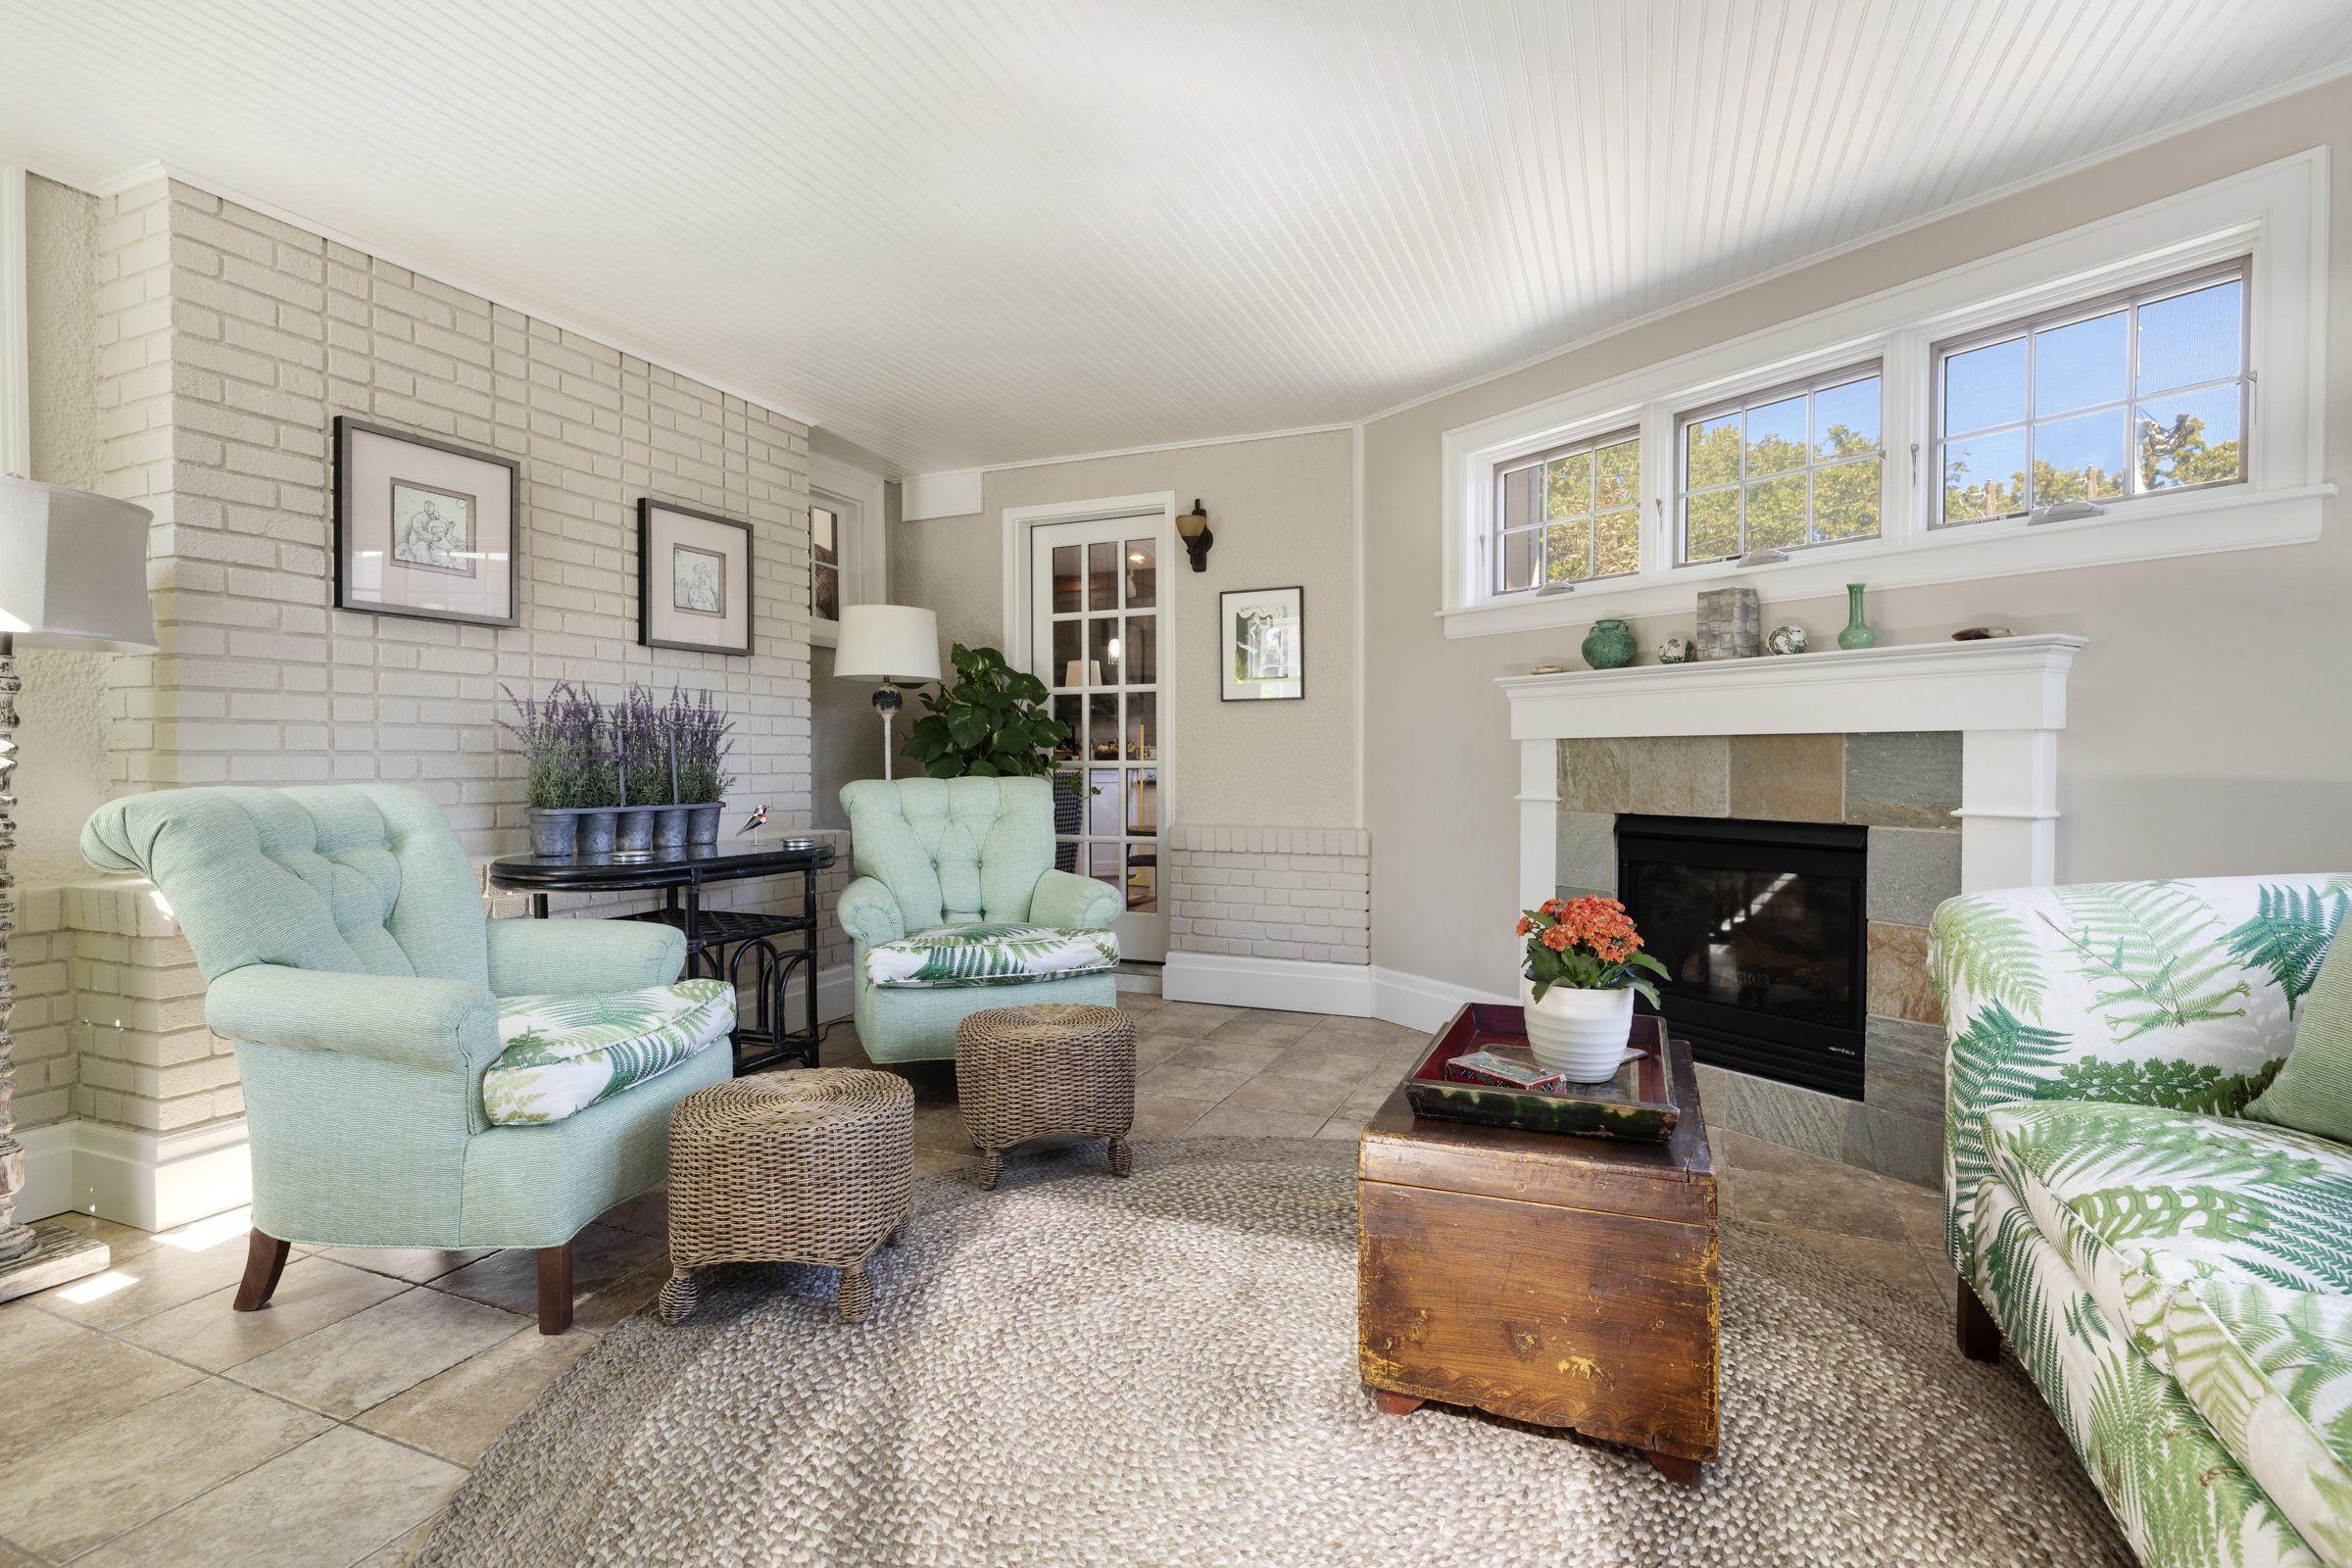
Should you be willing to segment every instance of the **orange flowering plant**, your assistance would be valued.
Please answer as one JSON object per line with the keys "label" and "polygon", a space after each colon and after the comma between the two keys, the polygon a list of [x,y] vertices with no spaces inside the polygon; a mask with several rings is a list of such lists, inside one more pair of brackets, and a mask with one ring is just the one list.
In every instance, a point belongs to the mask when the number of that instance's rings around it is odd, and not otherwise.
{"label": "orange flowering plant", "polygon": [[1668,969],[1642,949],[1642,939],[1620,901],[1589,895],[1571,900],[1547,899],[1538,909],[1524,911],[1517,928],[1526,948],[1525,977],[1532,983],[1534,1000],[1540,1001],[1553,984],[1581,990],[1633,989],[1656,1007],[1659,998],[1653,982],[1640,971],[1670,979]]}

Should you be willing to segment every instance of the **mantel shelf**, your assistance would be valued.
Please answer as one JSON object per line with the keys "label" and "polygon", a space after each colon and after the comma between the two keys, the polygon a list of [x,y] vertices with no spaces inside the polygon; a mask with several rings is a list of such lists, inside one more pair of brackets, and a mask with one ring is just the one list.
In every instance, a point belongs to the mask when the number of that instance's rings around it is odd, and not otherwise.
{"label": "mantel shelf", "polygon": [[1848,733],[1939,730],[2063,730],[2067,680],[2074,659],[2088,640],[2073,634],[2045,633],[1984,640],[1889,646],[1719,662],[1502,677],[1497,681],[1510,703],[1512,738],[1520,740],[1730,734]]}

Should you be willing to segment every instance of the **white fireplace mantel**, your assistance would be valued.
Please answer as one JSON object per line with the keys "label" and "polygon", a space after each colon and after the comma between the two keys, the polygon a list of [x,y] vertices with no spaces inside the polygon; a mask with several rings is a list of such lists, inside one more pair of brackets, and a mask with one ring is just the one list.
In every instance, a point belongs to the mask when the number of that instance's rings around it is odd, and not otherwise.
{"label": "white fireplace mantel", "polygon": [[1512,738],[1521,743],[1521,897],[1528,907],[1553,895],[1557,842],[1557,742],[1566,739],[1715,735],[1956,731],[1962,733],[1962,890],[2046,885],[2055,878],[2057,738],[2066,723],[2067,675],[2086,639],[2065,633],[1837,651],[1786,657],[1502,678],[1497,683],[1508,697]]}

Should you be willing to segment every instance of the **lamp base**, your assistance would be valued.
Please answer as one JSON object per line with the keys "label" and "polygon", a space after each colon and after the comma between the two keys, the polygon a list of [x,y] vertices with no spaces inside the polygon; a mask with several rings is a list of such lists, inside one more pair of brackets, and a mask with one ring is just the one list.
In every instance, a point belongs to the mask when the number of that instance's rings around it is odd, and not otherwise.
{"label": "lamp base", "polygon": [[64,1224],[46,1222],[30,1226],[34,1245],[23,1256],[0,1266],[0,1302],[104,1272],[112,1265],[110,1245]]}

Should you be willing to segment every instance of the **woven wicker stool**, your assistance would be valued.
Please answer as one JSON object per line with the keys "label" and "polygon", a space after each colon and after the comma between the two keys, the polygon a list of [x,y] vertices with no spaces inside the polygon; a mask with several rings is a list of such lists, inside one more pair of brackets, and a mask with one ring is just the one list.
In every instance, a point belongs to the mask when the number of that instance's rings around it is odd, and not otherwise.
{"label": "woven wicker stool", "polygon": [[906,1080],[885,1071],[829,1068],[757,1074],[700,1090],[678,1102],[671,1115],[668,1184],[672,1276],[662,1291],[662,1319],[674,1323],[694,1311],[698,1298],[693,1270],[703,1265],[744,1261],[795,1262],[842,1269],[836,1302],[843,1321],[861,1322],[873,1297],[863,1259],[897,1233],[908,1213],[912,1180],[912,1094]]}
{"label": "woven wicker stool", "polygon": [[1077,1004],[1042,1004],[985,1010],[968,1015],[957,1025],[956,1068],[960,1111],[975,1145],[982,1150],[981,1187],[993,1188],[1003,1171],[1003,1151],[1026,1140],[1050,1134],[1106,1137],[1110,1170],[1123,1178],[1132,1168],[1127,1137],[1133,1126],[1136,1067],[1133,1018],[1118,1008]]}

